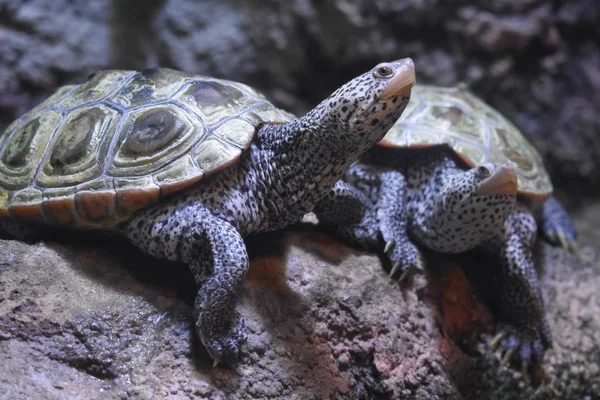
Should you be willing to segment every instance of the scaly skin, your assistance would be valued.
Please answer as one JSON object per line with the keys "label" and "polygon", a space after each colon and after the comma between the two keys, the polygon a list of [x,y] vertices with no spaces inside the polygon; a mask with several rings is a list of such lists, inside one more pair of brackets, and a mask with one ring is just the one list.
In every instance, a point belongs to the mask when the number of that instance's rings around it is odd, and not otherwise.
{"label": "scaly skin", "polygon": [[[533,264],[532,249],[536,237],[537,225],[531,211],[517,202],[516,183],[512,192],[490,192],[480,193],[480,189],[501,166],[493,164],[467,169],[448,148],[441,146],[427,149],[398,149],[374,148],[349,168],[343,179],[349,194],[354,189],[353,201],[364,199],[362,208],[355,206],[347,210],[358,210],[355,217],[345,215],[345,221],[359,221],[352,225],[344,225],[334,213],[349,201],[338,193],[336,197],[329,196],[315,208],[320,221],[327,225],[333,225],[340,236],[353,243],[381,251],[384,247],[394,265],[392,272],[403,271],[403,277],[410,271],[420,267],[418,252],[412,241],[437,252],[456,253],[476,249],[494,261],[490,274],[494,275],[497,288],[494,293],[499,317],[505,322],[501,326],[503,340],[497,341],[506,353],[507,360],[511,359],[526,371],[528,363],[539,364],[545,351],[551,344],[551,336],[546,319],[537,275]],[[546,226],[550,216],[560,216],[550,220],[559,231],[575,233],[562,206],[557,212],[544,214]]]}
{"label": "scaly skin", "polygon": [[121,227],[134,245],[156,257],[182,261],[189,264],[199,288],[195,306],[197,334],[215,361],[237,359],[245,336],[244,323],[234,308],[248,268],[248,258],[242,237],[250,233],[279,229],[299,220],[333,187],[351,162],[382,138],[404,110],[414,79],[414,67],[409,59],[379,66],[344,85],[305,116],[286,124],[261,126],[250,147],[235,164],[153,207],[139,211]]}

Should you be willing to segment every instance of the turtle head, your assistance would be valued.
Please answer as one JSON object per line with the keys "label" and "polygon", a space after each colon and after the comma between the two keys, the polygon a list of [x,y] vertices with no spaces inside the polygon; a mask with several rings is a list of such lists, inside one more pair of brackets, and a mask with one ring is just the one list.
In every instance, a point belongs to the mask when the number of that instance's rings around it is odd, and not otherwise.
{"label": "turtle head", "polygon": [[361,149],[365,149],[373,145],[383,137],[401,115],[409,100],[412,87],[415,83],[415,70],[413,61],[408,57],[397,61],[380,63],[369,71],[353,79],[339,88],[327,99],[321,104],[322,108],[320,111],[326,113],[326,118],[333,127],[336,134],[340,133],[352,135],[347,139],[354,139],[355,144],[360,144]]}
{"label": "turtle head", "polygon": [[486,162],[469,170],[452,173],[442,176],[443,183],[438,192],[432,195],[437,203],[434,207],[436,211],[429,227],[440,233],[440,237],[451,238],[452,243],[447,245],[455,252],[462,252],[475,247],[492,234],[501,234],[505,221],[516,206],[517,192],[517,178],[514,164],[510,161],[505,163],[496,163]]}

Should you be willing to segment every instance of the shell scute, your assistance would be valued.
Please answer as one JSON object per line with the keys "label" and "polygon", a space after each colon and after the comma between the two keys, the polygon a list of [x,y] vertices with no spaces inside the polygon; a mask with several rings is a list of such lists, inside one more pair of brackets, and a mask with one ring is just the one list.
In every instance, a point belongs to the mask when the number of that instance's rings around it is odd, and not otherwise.
{"label": "shell scute", "polygon": [[105,225],[114,220],[115,210],[115,197],[116,193],[113,191],[78,191],[74,197],[74,205],[80,221],[87,226],[100,226]]}
{"label": "shell scute", "polygon": [[102,105],[98,105],[78,109],[71,113],[63,120],[48,147],[35,183],[44,187],[58,187],[66,185],[75,185],[86,182],[100,176],[103,170],[104,160],[117,126],[119,112]]}
{"label": "shell scute", "polygon": [[40,204],[42,200],[42,191],[32,187],[28,187],[13,194],[10,205],[8,209],[10,215],[21,220],[33,222],[43,222],[43,218],[40,214]]}
{"label": "shell scute", "polygon": [[202,80],[193,82],[184,90],[177,94],[174,98],[183,104],[193,112],[197,114],[208,125],[215,125],[224,119],[238,114],[240,110],[246,109],[258,100],[246,94],[239,86],[234,83],[226,81],[222,81]]}
{"label": "shell scute", "polygon": [[41,204],[41,212],[45,222],[53,225],[57,225],[65,227],[76,227],[81,225],[79,216],[75,208],[73,198],[72,196],[64,196],[66,197],[44,198]]}
{"label": "shell scute", "polygon": [[132,111],[127,117],[119,138],[120,145],[117,149],[112,164],[109,168],[108,173],[113,176],[137,176],[151,173],[174,161],[190,150],[206,133],[206,128],[199,120],[195,120],[181,108],[171,104],[166,104]]}
{"label": "shell scute", "polygon": [[148,70],[135,74],[131,80],[109,99],[112,103],[124,108],[132,108],[156,103],[170,98],[182,85],[190,76],[182,72],[164,68]]}
{"label": "shell scute", "polygon": [[19,125],[11,132],[7,134],[6,140],[0,150],[0,186],[7,189],[17,190],[28,186],[31,182],[36,172],[39,165],[39,160],[42,159],[48,143],[51,139],[61,119],[61,114],[55,111],[50,110],[34,114]]}
{"label": "shell scute", "polygon": [[195,163],[190,155],[185,155],[185,156],[171,164],[166,168],[164,168],[158,173],[154,175],[154,181],[161,189],[161,196],[176,192],[188,186],[192,182],[202,179],[203,173]]}
{"label": "shell scute", "polygon": [[60,96],[63,98],[55,104],[59,107],[66,110],[71,109],[86,104],[95,103],[107,97],[129,79],[133,75],[131,71],[110,70],[106,71],[99,71],[90,76],[86,82],[73,88],[66,96]]}
{"label": "shell scute", "polygon": [[145,176],[133,178],[114,178],[114,186],[116,190],[115,205],[115,210],[119,219],[123,219],[131,215],[136,211],[154,204],[159,200],[161,193],[161,189],[154,181],[152,176]]}
{"label": "shell scute", "polygon": [[237,159],[241,153],[241,149],[238,148],[223,142],[215,137],[211,137],[201,143],[200,147],[197,151],[196,162],[200,169],[205,175],[213,173],[226,167],[231,164],[233,160]]}

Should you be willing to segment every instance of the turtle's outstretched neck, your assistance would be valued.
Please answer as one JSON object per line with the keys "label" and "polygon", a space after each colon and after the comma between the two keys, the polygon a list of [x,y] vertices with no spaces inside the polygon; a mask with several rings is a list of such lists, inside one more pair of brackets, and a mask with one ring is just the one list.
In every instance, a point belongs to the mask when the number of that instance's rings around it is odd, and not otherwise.
{"label": "turtle's outstretched neck", "polygon": [[[353,152],[348,150],[340,151],[340,141],[341,133],[322,127],[318,130],[311,118],[303,117],[286,124],[264,126],[259,130],[256,143],[253,147],[252,166],[261,177],[262,189],[255,191],[260,203],[265,204],[264,216],[259,227],[254,227],[249,230],[268,230],[277,229],[291,223],[295,222],[312,209],[321,198],[341,177],[344,171],[355,158],[346,154],[356,154],[356,148]],[[271,205],[286,204],[287,213],[283,213]],[[337,136],[338,142],[334,141]]]}

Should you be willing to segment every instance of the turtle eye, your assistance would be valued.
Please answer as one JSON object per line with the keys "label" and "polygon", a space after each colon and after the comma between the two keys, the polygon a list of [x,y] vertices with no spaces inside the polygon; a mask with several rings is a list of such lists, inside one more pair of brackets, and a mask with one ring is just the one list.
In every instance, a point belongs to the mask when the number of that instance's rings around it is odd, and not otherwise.
{"label": "turtle eye", "polygon": [[376,67],[373,72],[374,77],[379,78],[387,78],[391,77],[394,73],[394,69],[391,65],[387,64],[383,64]]}
{"label": "turtle eye", "polygon": [[477,167],[477,172],[478,176],[483,177],[481,178],[486,178],[490,176],[492,171],[491,172],[492,168],[491,165],[484,164]]}

